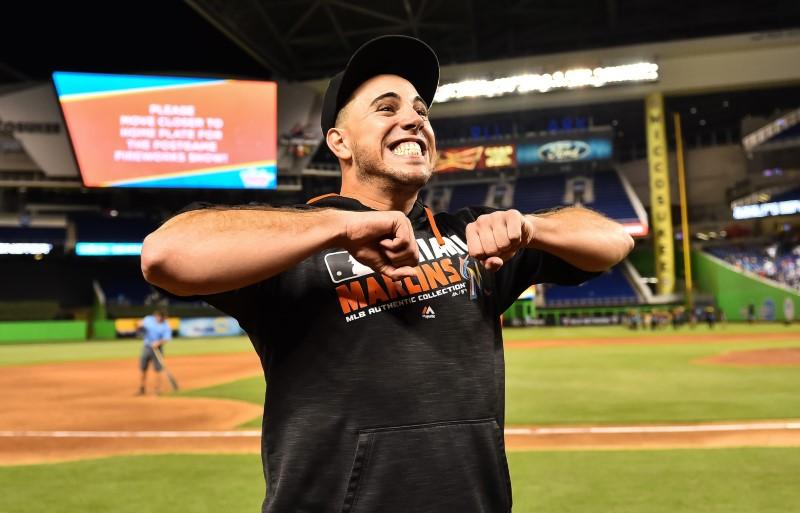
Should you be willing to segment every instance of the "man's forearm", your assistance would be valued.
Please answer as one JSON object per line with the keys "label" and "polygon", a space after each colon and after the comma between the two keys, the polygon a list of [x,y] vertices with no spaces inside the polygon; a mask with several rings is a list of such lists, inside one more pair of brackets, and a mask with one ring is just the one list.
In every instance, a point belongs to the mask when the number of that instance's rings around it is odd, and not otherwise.
{"label": "man's forearm", "polygon": [[590,210],[578,207],[571,207],[540,215],[530,215],[534,228],[534,237],[529,247],[546,251],[586,271],[599,271],[606,270],[624,259],[633,247],[633,241],[620,224]]}
{"label": "man's forearm", "polygon": [[261,281],[285,270],[318,251],[334,244],[341,235],[341,212],[333,210],[295,211],[283,209],[228,209],[212,208],[187,212],[174,217],[145,239],[142,251],[142,271],[147,281],[178,295],[210,294],[227,291]]}

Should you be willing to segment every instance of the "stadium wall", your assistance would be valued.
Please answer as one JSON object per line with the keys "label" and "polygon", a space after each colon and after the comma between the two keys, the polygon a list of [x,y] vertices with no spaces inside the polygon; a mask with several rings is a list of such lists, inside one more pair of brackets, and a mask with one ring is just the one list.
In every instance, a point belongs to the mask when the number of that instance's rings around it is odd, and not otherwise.
{"label": "stadium wall", "polygon": [[86,340],[87,334],[87,320],[71,320],[69,321],[38,321],[0,322],[0,343],[39,342],[66,341],[79,341]]}
{"label": "stadium wall", "polygon": [[747,320],[747,309],[749,304],[754,304],[756,311],[756,316],[762,320],[786,321],[783,309],[784,301],[789,297],[794,303],[795,319],[800,313],[800,293],[778,284],[773,284],[764,279],[741,272],[723,261],[701,251],[692,251],[693,275],[697,286],[700,290],[713,294],[719,308],[725,313],[727,320],[740,321]]}

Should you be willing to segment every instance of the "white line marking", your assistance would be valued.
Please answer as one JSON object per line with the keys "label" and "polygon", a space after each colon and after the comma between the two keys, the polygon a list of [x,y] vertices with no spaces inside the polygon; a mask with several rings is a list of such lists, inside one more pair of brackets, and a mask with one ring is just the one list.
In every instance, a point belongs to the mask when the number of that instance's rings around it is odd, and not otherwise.
{"label": "white line marking", "polygon": [[769,430],[800,430],[800,422],[775,422],[771,423],[731,424],[670,425],[654,426],[607,426],[585,427],[525,428],[505,428],[505,435],[539,435],[584,434],[639,434],[662,433],[690,433],[713,432],[739,432]]}
{"label": "white line marking", "polygon": [[260,437],[262,432],[251,430],[237,430],[235,431],[0,431],[0,438],[245,438]]}
{"label": "white line marking", "polygon": [[[658,426],[605,426],[583,427],[521,428],[510,427],[505,429],[505,435],[525,435],[530,436],[588,434],[632,434],[677,433],[728,432],[739,432],[773,430],[800,430],[800,421],[790,421],[788,422],[774,422],[731,424],[664,425]],[[256,438],[261,436],[261,431],[252,430],[210,431],[43,431],[8,431],[0,431],[0,438]]]}

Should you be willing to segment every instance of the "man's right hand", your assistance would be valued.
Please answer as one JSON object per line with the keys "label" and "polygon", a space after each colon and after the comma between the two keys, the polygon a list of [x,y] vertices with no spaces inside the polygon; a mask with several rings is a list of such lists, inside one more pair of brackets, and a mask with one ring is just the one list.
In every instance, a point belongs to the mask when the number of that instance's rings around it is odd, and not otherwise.
{"label": "man's right hand", "polygon": [[355,259],[377,272],[395,280],[416,275],[415,267],[419,265],[419,251],[411,223],[403,213],[396,211],[349,212],[343,212],[345,224],[340,243]]}

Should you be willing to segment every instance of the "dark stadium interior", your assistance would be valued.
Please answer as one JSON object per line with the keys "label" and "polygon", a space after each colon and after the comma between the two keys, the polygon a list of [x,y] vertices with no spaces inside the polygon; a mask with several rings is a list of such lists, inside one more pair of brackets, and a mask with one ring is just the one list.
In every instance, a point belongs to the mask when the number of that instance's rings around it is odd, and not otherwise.
{"label": "dark stadium interior", "polygon": [[[6,50],[0,61],[0,95],[48,82],[53,70],[250,78],[288,83],[325,79],[341,68],[355,47],[380,34],[400,33],[421,37],[437,51],[443,66],[583,50],[751,33],[755,41],[796,34],[800,25],[800,3],[789,0],[762,2],[671,2],[620,0],[577,2],[410,0],[383,3],[333,0],[191,0],[83,6],[43,2],[16,3],[3,11],[16,21],[0,30],[0,43]],[[52,241],[56,249],[49,255],[4,255],[3,276],[9,276],[0,303],[32,303],[33,307],[4,308],[0,319],[82,316],[94,301],[93,281],[104,291],[111,315],[134,315],[157,300],[141,278],[136,257],[78,257],[71,252],[76,240],[136,242],[179,209],[192,202],[294,204],[339,188],[338,163],[323,144],[316,147],[303,173],[278,173],[279,190],[142,189],[88,188],[73,179],[48,177],[39,170],[0,169],[0,214],[19,219],[18,228],[0,227],[0,241],[14,243]],[[581,195],[588,186],[594,199],[576,201],[633,227],[650,216],[645,182],[629,184],[628,179],[647,157],[644,102],[640,99],[588,101],[485,114],[437,117],[435,106],[431,115],[440,148],[446,149],[579,134],[606,133],[613,148],[613,160],[556,167],[518,166],[499,176],[495,170],[440,175],[422,193],[432,205],[451,210],[474,203],[532,211],[567,203],[563,190],[576,194],[570,179],[577,177]],[[798,160],[796,127],[780,136],[789,145],[773,152],[750,152],[742,177],[714,185],[723,200],[714,205],[698,202],[689,210],[694,242],[711,244],[711,253],[738,267],[797,287],[799,272],[791,254],[797,246],[797,223],[777,218],[747,225],[730,219],[730,203],[768,190],[776,203],[799,197],[792,185]],[[796,82],[759,85],[754,77],[752,85],[664,96],[668,146],[675,149],[672,113],[681,114],[685,151],[710,150],[709,160],[741,144],[745,134],[800,106],[800,85]],[[635,280],[652,276],[652,264],[640,264],[652,256],[652,233],[639,235],[631,268],[621,265],[590,285],[576,289],[554,287],[544,292],[551,307],[618,306],[641,304],[652,286],[634,287]],[[40,215],[65,215],[69,227],[47,231],[28,222]],[[718,248],[719,240],[740,235],[750,241],[733,249]],[[3,153],[21,152],[21,144],[8,136],[0,139]],[[681,211],[673,204],[673,222],[678,226]],[[780,238],[780,251],[764,254]]]}

